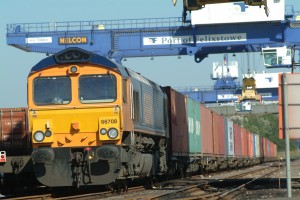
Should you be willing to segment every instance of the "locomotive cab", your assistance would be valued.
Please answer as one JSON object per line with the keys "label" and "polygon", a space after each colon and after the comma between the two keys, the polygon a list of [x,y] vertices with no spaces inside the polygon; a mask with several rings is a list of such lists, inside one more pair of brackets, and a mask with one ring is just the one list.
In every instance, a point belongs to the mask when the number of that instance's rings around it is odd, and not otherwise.
{"label": "locomotive cab", "polygon": [[[32,133],[32,140],[33,150],[32,157],[34,164],[34,169],[38,180],[43,184],[54,187],[59,186],[76,185],[76,186],[96,183],[97,184],[109,184],[112,177],[116,178],[118,176],[117,169],[121,168],[119,160],[120,156],[120,148],[123,126],[121,110],[125,106],[123,100],[122,83],[126,83],[126,78],[121,75],[117,68],[111,68],[108,64],[108,59],[104,58],[100,61],[94,61],[92,55],[85,51],[74,48],[62,52],[46,59],[42,62],[33,67],[28,79],[28,102],[29,108],[30,130]],[[83,170],[82,166],[84,166],[86,176],[83,175]],[[127,129],[131,123],[126,123]],[[101,67],[97,62],[103,63]],[[51,179],[51,175],[56,178]],[[103,176],[95,176],[95,174],[101,175]]]}

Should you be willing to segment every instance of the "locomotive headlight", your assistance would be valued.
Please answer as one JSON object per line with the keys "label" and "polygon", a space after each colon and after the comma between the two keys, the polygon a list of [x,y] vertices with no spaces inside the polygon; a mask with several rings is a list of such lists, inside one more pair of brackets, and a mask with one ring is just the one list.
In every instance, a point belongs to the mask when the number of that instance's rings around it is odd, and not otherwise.
{"label": "locomotive headlight", "polygon": [[118,130],[114,128],[112,128],[108,130],[108,137],[111,139],[115,139],[118,135]]}
{"label": "locomotive headlight", "polygon": [[44,140],[45,136],[43,132],[41,131],[36,131],[33,136],[34,140],[37,142],[42,142]]}
{"label": "locomotive headlight", "polygon": [[46,130],[45,135],[47,137],[51,137],[52,133],[50,130]]}
{"label": "locomotive headlight", "polygon": [[100,131],[101,134],[104,135],[108,132],[107,131],[105,128],[102,128]]}
{"label": "locomotive headlight", "polygon": [[72,73],[76,73],[77,71],[77,67],[75,66],[71,66],[70,70]]}

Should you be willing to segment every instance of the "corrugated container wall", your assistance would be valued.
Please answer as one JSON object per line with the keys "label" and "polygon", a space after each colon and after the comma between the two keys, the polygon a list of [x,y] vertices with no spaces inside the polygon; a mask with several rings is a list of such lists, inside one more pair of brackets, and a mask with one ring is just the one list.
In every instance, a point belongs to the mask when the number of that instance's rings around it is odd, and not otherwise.
{"label": "corrugated container wall", "polygon": [[277,157],[277,145],[273,143],[273,157]]}
{"label": "corrugated container wall", "polygon": [[254,148],[253,135],[250,131],[246,131],[248,138],[248,146],[247,144],[248,148],[248,157],[249,157],[253,158],[254,156]]}
{"label": "corrugated container wall", "polygon": [[214,149],[214,154],[219,155],[225,155],[225,126],[224,122],[225,118],[224,117],[220,115],[215,112],[212,112],[213,116],[213,131]]}
{"label": "corrugated container wall", "polygon": [[189,152],[195,154],[200,154],[202,151],[202,140],[201,127],[200,120],[201,122],[200,115],[200,104],[197,102],[191,99],[186,97],[187,107],[188,124],[189,144]]}
{"label": "corrugated container wall", "polygon": [[169,121],[170,139],[172,144],[170,144],[172,148],[172,154],[175,156],[187,156],[188,154],[188,130],[187,117],[186,115],[187,113],[185,101],[185,96],[169,87],[165,87],[164,89],[168,95],[169,105],[168,111],[169,115]]}
{"label": "corrugated container wall", "polygon": [[233,124],[234,136],[234,147],[235,157],[241,157],[243,155],[242,152],[242,143],[241,139],[242,141],[241,136],[241,127],[236,124]]}
{"label": "corrugated container wall", "polygon": [[247,157],[248,155],[248,141],[247,132],[245,128],[241,127],[241,135],[242,151],[242,155],[243,157]]}
{"label": "corrugated container wall", "polygon": [[267,146],[267,153],[268,157],[271,157],[271,143],[268,139],[267,141],[268,145]]}
{"label": "corrugated container wall", "polygon": [[213,134],[212,119],[212,115],[211,110],[210,110],[203,105],[200,105],[201,121],[202,127],[201,125],[202,135],[202,153],[208,155],[213,154]]}
{"label": "corrugated container wall", "polygon": [[263,158],[265,154],[264,149],[264,137],[260,137],[260,157]]}
{"label": "corrugated container wall", "polygon": [[225,119],[225,151],[226,149],[225,154],[229,156],[234,156],[234,133],[233,122],[229,119]]}
{"label": "corrugated container wall", "polygon": [[0,119],[1,123],[0,124],[1,125],[0,130],[1,130],[0,135],[0,143],[1,141],[0,151],[6,151],[6,155],[8,156],[21,155],[26,155],[31,152],[30,136],[28,133],[27,109],[25,108],[6,108],[4,109],[0,109],[1,118]]}
{"label": "corrugated container wall", "polygon": [[263,146],[264,150],[264,157],[268,157],[268,140],[265,138],[263,138],[264,144]]}
{"label": "corrugated container wall", "polygon": [[257,134],[253,134],[254,140],[254,157],[260,157],[260,136]]}

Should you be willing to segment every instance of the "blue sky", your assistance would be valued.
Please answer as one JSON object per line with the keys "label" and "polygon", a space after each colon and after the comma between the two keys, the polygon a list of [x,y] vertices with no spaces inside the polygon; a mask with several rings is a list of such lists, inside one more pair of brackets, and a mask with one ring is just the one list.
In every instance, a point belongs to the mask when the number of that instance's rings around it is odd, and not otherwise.
{"label": "blue sky", "polygon": [[[0,9],[0,47],[1,57],[0,90],[0,107],[23,107],[27,105],[27,97],[26,93],[27,87],[27,82],[26,78],[31,67],[46,56],[45,54],[33,53],[26,52],[10,46],[6,45],[6,25],[12,23],[58,22],[63,21],[77,21],[123,19],[150,18],[165,17],[177,17],[181,16],[182,8],[182,1],[178,0],[177,6],[173,7],[172,0],[153,0],[149,1],[133,0],[89,0],[85,1],[79,0],[54,0],[50,1],[40,0],[18,0],[14,1],[8,0],[1,0]],[[212,61],[222,61],[224,55],[220,54],[218,55],[211,55],[199,64],[195,63],[193,57],[187,56],[183,56],[178,60],[176,56],[172,57],[155,57],[154,61],[149,58],[130,58],[123,64],[146,77],[164,86],[169,85],[175,87],[212,85],[213,81],[209,79],[212,71]],[[252,55],[249,56],[253,58],[250,68],[260,72],[265,69],[262,66],[262,58]],[[300,11],[300,0],[286,0],[286,5],[294,5],[295,10]],[[238,62],[244,60],[244,65],[247,64],[245,55],[237,55]],[[244,66],[239,69],[240,73],[245,73],[247,67]]]}

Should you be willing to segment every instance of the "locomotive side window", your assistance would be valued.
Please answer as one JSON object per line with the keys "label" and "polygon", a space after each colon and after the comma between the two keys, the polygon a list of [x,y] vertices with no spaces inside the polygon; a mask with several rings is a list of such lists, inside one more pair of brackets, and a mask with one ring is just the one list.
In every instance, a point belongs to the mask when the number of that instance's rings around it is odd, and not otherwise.
{"label": "locomotive side window", "polygon": [[133,95],[134,109],[134,122],[135,122],[139,123],[140,121],[140,108],[139,93],[137,91],[133,91]]}
{"label": "locomotive side window", "polygon": [[123,102],[126,103],[127,103],[127,80],[125,79],[123,79]]}
{"label": "locomotive side window", "polygon": [[34,79],[33,84],[33,99],[35,104],[38,105],[45,105],[62,104],[66,104],[70,103],[71,99],[71,81],[69,77],[38,77]]}
{"label": "locomotive side window", "polygon": [[79,98],[81,103],[90,103],[109,102],[113,102],[115,101],[117,97],[116,86],[116,78],[114,75],[110,74],[102,74],[100,75],[89,75],[81,76],[79,79]]}

